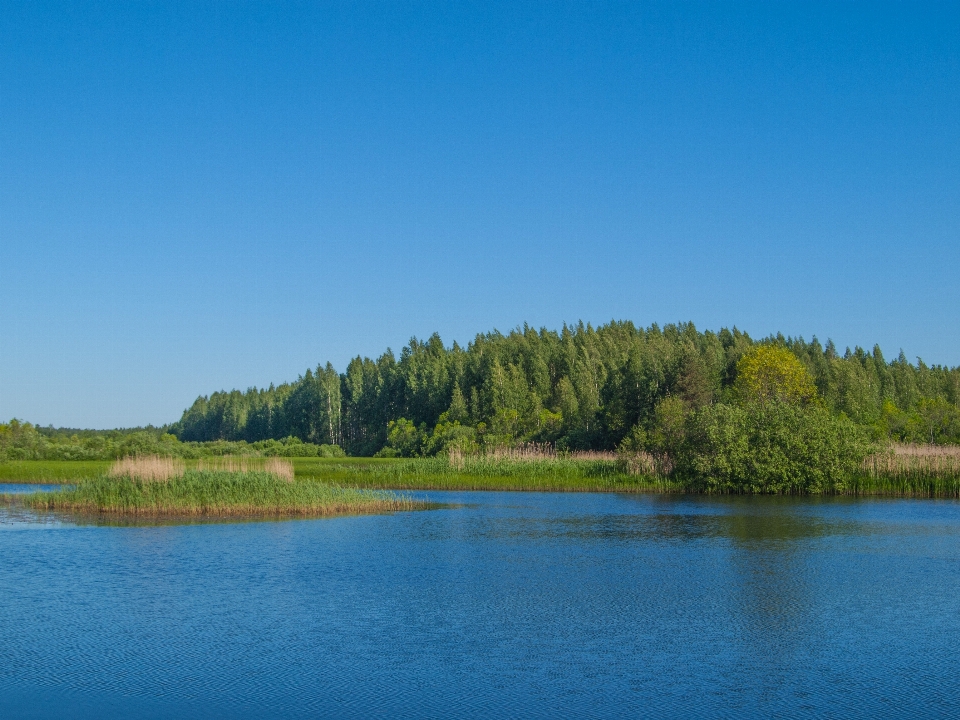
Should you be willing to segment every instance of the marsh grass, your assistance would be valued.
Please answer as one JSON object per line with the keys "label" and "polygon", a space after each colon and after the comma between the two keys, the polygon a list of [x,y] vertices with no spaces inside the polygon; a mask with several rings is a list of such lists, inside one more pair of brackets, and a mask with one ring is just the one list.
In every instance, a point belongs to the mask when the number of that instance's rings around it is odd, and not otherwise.
{"label": "marsh grass", "polygon": [[[183,476],[187,468],[186,463],[181,459],[151,455],[147,456],[126,457],[116,461],[112,464],[107,474],[114,478],[125,477],[143,482],[167,482],[175,478]],[[199,459],[196,464],[196,470],[202,472],[242,473],[253,472],[262,472],[288,482],[293,482],[295,473],[293,464],[289,460],[276,457],[266,458],[255,458],[226,456],[224,457]]]}
{"label": "marsh grass", "polygon": [[197,470],[202,471],[235,473],[258,472],[264,472],[287,482],[293,482],[295,475],[294,464],[289,460],[277,457],[263,458],[233,457],[227,456],[225,457],[200,459],[197,463]]}
{"label": "marsh grass", "polygon": [[329,461],[321,462],[304,459],[295,461],[298,477],[313,477],[357,487],[403,489],[469,490],[667,492],[679,492],[683,489],[678,483],[653,475],[634,472],[624,460],[612,453],[594,453],[578,455],[555,455],[544,453],[512,454],[503,452],[483,455],[454,455],[438,457],[346,463]]}
{"label": "marsh grass", "polygon": [[853,479],[843,494],[960,498],[960,446],[915,445],[911,444],[894,444],[884,451],[870,456],[864,461],[862,475]]}
{"label": "marsh grass", "polygon": [[179,459],[155,456],[144,456],[142,457],[128,457],[115,461],[111,466],[107,474],[113,478],[125,477],[143,482],[166,482],[176,477],[182,476],[185,471],[185,463]]}
{"label": "marsh grass", "polygon": [[[529,442],[510,447],[506,446],[496,447],[474,457],[494,461],[501,461],[534,462],[544,460],[563,459],[577,461],[593,461],[597,460],[616,461],[619,456],[613,451],[558,451],[553,444]],[[451,461],[455,456],[463,457],[463,455],[454,447],[450,452]]]}
{"label": "marsh grass", "polygon": [[0,482],[10,482],[32,484],[74,482],[80,479],[97,477],[109,471],[112,462],[99,460],[92,461],[80,460],[19,460],[0,463]]}
{"label": "marsh grass", "polygon": [[33,509],[136,516],[177,517],[245,517],[318,516],[376,513],[427,508],[428,504],[394,493],[342,487],[308,480],[295,482],[263,470],[234,471],[188,469],[162,480],[137,478],[128,474],[110,475],[79,481],[75,487],[23,496],[16,500],[5,498],[8,503],[17,502]]}
{"label": "marsh grass", "polygon": [[[295,469],[296,483],[313,480],[351,488],[410,490],[485,490],[639,492],[681,493],[690,491],[684,484],[656,472],[657,464],[648,455],[620,456],[609,453],[557,453],[548,449],[525,448],[522,452],[493,452],[486,455],[402,459],[347,458],[296,458],[284,461]],[[866,459],[860,472],[827,494],[858,496],[925,497],[960,498],[960,446],[895,445]],[[109,470],[109,463],[96,461],[18,461],[0,464],[0,479],[18,482],[77,482],[102,476]],[[266,459],[243,458],[248,469],[266,470]],[[198,461],[187,461],[185,473],[198,469]],[[225,458],[220,469],[226,470],[230,462],[241,462],[236,458]],[[212,464],[204,467],[215,470]]]}

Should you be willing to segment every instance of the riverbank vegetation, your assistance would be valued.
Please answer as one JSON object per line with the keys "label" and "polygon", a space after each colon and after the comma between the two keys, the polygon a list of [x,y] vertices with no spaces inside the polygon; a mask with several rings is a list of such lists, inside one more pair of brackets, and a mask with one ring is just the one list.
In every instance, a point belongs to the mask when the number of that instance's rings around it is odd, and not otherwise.
{"label": "riverbank vegetation", "polygon": [[301,460],[296,462],[297,476],[323,478],[346,486],[409,490],[420,489],[443,490],[636,492],[682,492],[683,488],[669,479],[646,472],[639,472],[615,452],[578,452],[558,454],[550,448],[525,446],[481,455],[464,455],[456,453],[429,457],[390,459],[359,459],[353,462]]}
{"label": "riverbank vegetation", "polygon": [[[16,421],[0,426],[0,460],[109,458],[148,453],[186,459],[227,456],[296,458],[298,475],[310,464],[360,485],[390,487],[501,487],[557,489],[653,488],[716,493],[841,493],[937,480],[946,494],[956,475],[949,465],[916,461],[928,469],[907,469],[896,446],[950,447],[960,443],[960,369],[909,363],[903,353],[888,363],[879,348],[838,352],[833,344],[779,336],[756,341],[735,329],[699,333],[691,323],[641,329],[630,323],[612,322],[596,329],[582,324],[556,332],[527,328],[478,336],[466,347],[446,347],[436,334],[424,343],[413,339],[397,358],[389,350],[377,359],[355,358],[342,375],[327,363],[284,385],[201,396],[172,426],[100,433],[37,428]],[[347,454],[379,459],[361,464],[333,457]]]}
{"label": "riverbank vegetation", "polygon": [[[740,488],[716,484],[708,486],[683,481],[664,466],[664,460],[645,452],[559,452],[548,446],[525,446],[480,455],[464,456],[456,453],[424,458],[291,458],[297,480],[311,480],[344,487],[401,490],[582,491],[607,492],[705,492],[709,493],[756,492],[749,487]],[[908,445],[893,444],[865,458],[859,466],[839,478],[839,482],[814,489],[786,488],[779,492],[834,495],[862,495],[960,498],[960,448],[953,446]],[[0,462],[0,481],[23,483],[75,482],[104,476],[111,464],[104,462],[35,461]],[[185,469],[198,469],[201,461],[184,461]],[[224,462],[250,462],[250,458],[224,458]]]}
{"label": "riverbank vegetation", "polygon": [[9,504],[18,503],[34,509],[131,516],[164,517],[244,517],[323,516],[391,512],[426,508],[427,504],[395,493],[343,487],[312,480],[295,480],[291,462],[274,458],[258,463],[249,460],[201,461],[198,468],[187,468],[183,461],[171,458],[147,457],[125,459],[117,462],[107,472],[56,491],[3,498]]}
{"label": "riverbank vegetation", "polygon": [[640,492],[729,494],[812,494],[834,496],[867,496],[960,498],[960,449],[949,455],[940,447],[895,445],[864,458],[860,464],[827,480],[823,471],[818,470],[818,483],[784,483],[778,486],[761,485],[753,478],[743,484],[718,482],[706,483],[697,477],[685,478],[673,472],[663,472],[661,461],[648,454],[597,453],[590,459],[567,455],[496,457],[479,456],[418,458],[395,460],[365,461],[347,464],[336,461],[305,461],[297,463],[297,473],[306,476],[328,478],[344,485],[374,488],[457,490]]}

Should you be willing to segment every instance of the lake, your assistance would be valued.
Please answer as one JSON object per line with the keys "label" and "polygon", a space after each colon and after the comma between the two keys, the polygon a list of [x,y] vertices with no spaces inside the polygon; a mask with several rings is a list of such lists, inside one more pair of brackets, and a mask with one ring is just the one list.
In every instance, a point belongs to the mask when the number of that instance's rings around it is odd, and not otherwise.
{"label": "lake", "polygon": [[960,503],[955,501],[765,498],[558,493],[414,493],[450,505],[446,509],[402,514],[310,520],[152,526],[107,526],[15,510],[0,510],[0,716],[37,718],[168,717],[612,717],[941,717],[960,713]]}

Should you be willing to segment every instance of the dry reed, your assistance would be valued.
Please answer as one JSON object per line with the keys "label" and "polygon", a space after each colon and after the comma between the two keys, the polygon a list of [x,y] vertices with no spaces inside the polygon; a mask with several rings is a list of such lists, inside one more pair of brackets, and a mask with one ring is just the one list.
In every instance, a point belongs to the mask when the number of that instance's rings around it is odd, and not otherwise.
{"label": "dry reed", "polygon": [[289,460],[273,457],[267,459],[264,464],[264,471],[279,478],[288,482],[293,482],[295,474],[293,463]]}
{"label": "dry reed", "polygon": [[[114,462],[106,474],[113,478],[126,477],[143,482],[165,482],[184,475],[186,468],[185,462],[177,458],[167,458],[156,456],[137,456],[123,458]],[[221,472],[234,473],[263,472],[289,482],[294,480],[294,465],[290,460],[273,457],[264,459],[263,458],[227,457],[207,458],[198,460],[196,469],[201,472]]]}
{"label": "dry reed", "polygon": [[864,463],[864,470],[873,477],[932,476],[960,476],[960,446],[948,446],[901,444],[894,444],[886,451],[869,456]]}
{"label": "dry reed", "polygon": [[501,465],[505,463],[535,464],[553,466],[560,464],[567,465],[568,461],[585,464],[602,464],[617,468],[619,472],[630,475],[653,477],[666,477],[672,468],[667,457],[659,458],[642,451],[626,454],[621,454],[610,451],[559,451],[550,443],[524,443],[513,447],[497,447],[477,455],[466,455],[458,448],[451,448],[448,453],[448,459],[451,467],[459,471],[465,470],[468,466],[487,465]]}
{"label": "dry reed", "polygon": [[551,443],[535,443],[531,442],[509,447],[504,446],[491,449],[484,453],[482,457],[494,460],[538,461],[545,460],[562,459],[592,461],[614,461],[618,459],[618,455],[611,451],[558,451]]}
{"label": "dry reed", "polygon": [[665,455],[659,457],[643,451],[637,451],[630,453],[624,453],[618,457],[625,465],[628,474],[662,478],[669,476],[672,469],[672,463],[669,457]]}
{"label": "dry reed", "polygon": [[236,457],[227,456],[216,458],[205,458],[198,461],[197,471],[240,473],[253,472],[265,472],[278,478],[290,482],[294,481],[294,467],[292,462],[286,459],[274,457],[264,459],[258,458]]}
{"label": "dry reed", "polygon": [[185,464],[182,460],[174,458],[168,458],[153,455],[149,456],[126,457],[114,462],[108,471],[108,475],[112,477],[127,477],[144,482],[167,482],[173,478],[182,476],[185,471]]}

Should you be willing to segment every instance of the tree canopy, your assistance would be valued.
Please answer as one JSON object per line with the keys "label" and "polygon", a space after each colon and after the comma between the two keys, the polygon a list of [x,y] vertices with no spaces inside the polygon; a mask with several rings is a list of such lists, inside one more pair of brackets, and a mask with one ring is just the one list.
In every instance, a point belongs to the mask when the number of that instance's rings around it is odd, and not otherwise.
{"label": "tree canopy", "polygon": [[840,354],[833,344],[776,335],[757,341],[735,328],[700,332],[690,323],[640,328],[631,323],[613,321],[597,328],[581,323],[554,331],[523,326],[505,334],[495,331],[476,336],[467,346],[445,345],[437,334],[424,341],[414,338],[396,355],[389,349],[377,358],[355,357],[340,374],[328,363],[309,369],[295,381],[263,389],[222,391],[198,398],[168,430],[184,441],[259,441],[295,437],[306,443],[338,445],[351,455],[436,453],[454,444],[466,450],[532,441],[573,449],[613,449],[639,437],[674,437],[687,416],[718,404],[736,406],[751,398],[759,404],[817,404],[832,417],[844,417],[876,438],[942,443],[960,442],[960,368],[909,363],[903,353],[888,363],[877,346],[870,352],[858,347]]}
{"label": "tree canopy", "polygon": [[745,402],[757,402],[763,405],[777,401],[790,404],[810,403],[817,396],[817,390],[807,369],[795,354],[786,348],[778,345],[760,345],[746,352],[736,364],[736,380],[734,385],[738,398]]}

